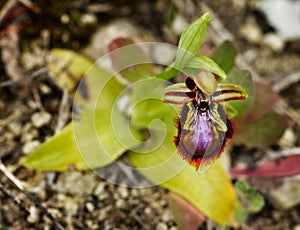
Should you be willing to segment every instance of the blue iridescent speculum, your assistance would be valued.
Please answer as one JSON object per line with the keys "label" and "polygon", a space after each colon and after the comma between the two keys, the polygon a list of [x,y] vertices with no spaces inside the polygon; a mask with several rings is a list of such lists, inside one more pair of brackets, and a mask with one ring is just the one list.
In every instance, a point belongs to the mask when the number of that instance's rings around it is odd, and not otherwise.
{"label": "blue iridescent speculum", "polygon": [[[228,83],[217,83],[213,74],[204,71],[193,78],[187,77],[184,83],[175,84],[168,87],[164,96],[164,102],[182,105],[179,117],[176,120],[177,134],[174,139],[174,142],[178,152],[187,162],[198,170],[201,165],[208,165],[220,156],[223,151],[227,141],[233,136],[234,129],[233,121],[229,119],[222,104],[227,101],[234,100],[244,100],[247,96],[246,92],[239,86]],[[211,80],[207,77],[214,77]]]}

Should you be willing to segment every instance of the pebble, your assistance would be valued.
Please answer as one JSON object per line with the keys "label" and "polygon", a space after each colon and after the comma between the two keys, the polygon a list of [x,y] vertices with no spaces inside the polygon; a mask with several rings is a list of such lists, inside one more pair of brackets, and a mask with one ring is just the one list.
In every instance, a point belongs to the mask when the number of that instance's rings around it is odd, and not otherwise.
{"label": "pebble", "polygon": [[160,222],[161,223],[158,223],[157,227],[156,225],[156,230],[168,230],[168,226],[164,223]]}
{"label": "pebble", "polygon": [[93,192],[93,194],[97,196],[101,194],[103,194],[103,193],[105,190],[105,183],[98,183],[95,188]]}
{"label": "pebble", "polygon": [[254,61],[255,60],[257,56],[257,52],[254,50],[250,49],[246,51],[243,53],[243,58],[246,62],[250,63]]}
{"label": "pebble", "polygon": [[100,210],[98,218],[100,222],[101,221],[105,220],[108,216],[112,208],[112,205],[109,205],[101,209]]}
{"label": "pebble", "polygon": [[86,207],[89,212],[93,212],[95,209],[94,205],[90,202],[87,202],[86,205]]}
{"label": "pebble", "polygon": [[34,128],[31,122],[27,122],[23,127],[21,133],[21,143],[25,143],[29,142],[38,137],[38,133],[37,129]]}
{"label": "pebble", "polygon": [[276,204],[274,205],[283,209],[288,209],[300,204],[300,195],[299,197],[300,189],[300,175],[283,179],[283,183],[279,186],[274,187],[270,192],[269,190],[270,194],[271,200]]}
{"label": "pebble", "polygon": [[171,217],[169,212],[167,211],[162,215],[161,219],[163,222],[167,222],[171,220]]}
{"label": "pebble", "polygon": [[44,84],[40,84],[39,88],[42,94],[47,95],[51,93],[52,91],[52,90],[48,85]]}
{"label": "pebble", "polygon": [[262,32],[256,22],[254,18],[248,18],[245,24],[241,26],[241,27],[239,31],[240,35],[249,42],[253,44],[259,44],[262,40]]}
{"label": "pebble", "polygon": [[42,127],[43,126],[48,124],[51,120],[51,114],[50,114],[46,112],[37,112],[32,115],[31,120],[34,126],[38,128]]}
{"label": "pebble", "polygon": [[285,43],[282,37],[279,35],[275,33],[267,33],[263,38],[263,39],[262,43],[267,46],[271,48],[273,51],[278,53],[284,50]]}
{"label": "pebble", "polygon": [[39,219],[39,210],[33,205],[32,204],[29,208],[29,215],[27,219],[28,222],[31,223],[38,223]]}
{"label": "pebble", "polygon": [[22,131],[22,127],[21,123],[17,122],[11,122],[13,123],[9,123],[8,126],[9,130],[16,136],[19,136],[20,135]]}
{"label": "pebble", "polygon": [[293,129],[289,128],[287,129],[286,129],[279,141],[279,143],[278,143],[282,149],[288,149],[294,147],[296,143],[297,139],[295,133],[291,130]]}
{"label": "pebble", "polygon": [[300,230],[300,225],[295,225],[297,226],[294,226],[293,230]]}
{"label": "pebble", "polygon": [[126,202],[124,200],[120,199],[121,200],[117,200],[116,203],[115,203],[118,208],[122,209],[126,208]]}
{"label": "pebble", "polygon": [[97,16],[96,18],[95,14],[89,13],[85,13],[87,14],[82,14],[79,19],[79,23],[83,28],[83,26],[94,25],[97,23]]}
{"label": "pebble", "polygon": [[95,187],[97,182],[96,179],[95,174],[92,172],[83,173],[75,171],[72,171],[68,172],[61,173],[56,183],[52,186],[53,190],[58,192],[61,193],[74,195],[83,196],[81,195],[85,193],[87,194],[91,194]]}
{"label": "pebble", "polygon": [[174,32],[178,35],[180,35],[185,29],[188,25],[188,23],[184,17],[180,14],[176,14],[176,15],[172,23],[171,27]]}
{"label": "pebble", "polygon": [[125,187],[119,187],[118,189],[118,193],[119,193],[121,198],[127,198],[128,196],[128,189]]}
{"label": "pebble", "polygon": [[40,141],[36,140],[28,142],[22,147],[22,151],[24,154],[28,154],[30,153],[34,150],[39,146],[41,145]]}
{"label": "pebble", "polygon": [[144,210],[144,213],[148,216],[152,214],[153,212],[153,211],[150,207],[146,207]]}
{"label": "pebble", "polygon": [[171,63],[174,59],[176,56],[177,51],[177,47],[173,45],[162,43],[158,43],[154,45],[150,52],[151,52],[151,56],[153,61],[156,63],[163,65],[167,65]]}

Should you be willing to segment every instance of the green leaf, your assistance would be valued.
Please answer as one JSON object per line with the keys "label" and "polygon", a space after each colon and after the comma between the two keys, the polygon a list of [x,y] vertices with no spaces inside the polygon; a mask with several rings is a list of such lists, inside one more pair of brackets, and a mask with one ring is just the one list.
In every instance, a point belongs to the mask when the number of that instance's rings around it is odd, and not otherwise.
{"label": "green leaf", "polygon": [[264,199],[262,195],[260,194],[253,188],[247,183],[244,181],[238,181],[235,185],[236,190],[238,195],[241,200],[241,205],[242,203],[246,211],[251,212],[259,212],[263,207],[265,203],[264,204]]}
{"label": "green leaf", "polygon": [[31,168],[50,171],[64,171],[74,167],[77,169],[84,169],[88,168],[80,153],[77,148],[72,132],[73,126],[70,124],[64,128],[60,133],[54,136],[48,141],[44,143],[33,152],[27,156],[25,161],[24,166]]}
{"label": "green leaf", "polygon": [[175,62],[175,66],[181,68],[196,54],[199,50],[204,40],[206,31],[206,27],[208,23],[212,20],[209,11],[202,16],[198,19],[189,25],[183,32],[181,36],[179,41],[177,54]]}
{"label": "green leaf", "polygon": [[211,57],[225,72],[226,73],[227,73],[234,67],[235,63],[235,59],[237,54],[237,50],[235,46],[232,42],[228,41],[225,41],[215,50]]}
{"label": "green leaf", "polygon": [[217,63],[208,57],[207,57],[203,55],[196,55],[198,56],[193,56],[185,65],[183,69],[184,71],[185,72],[191,76],[193,76],[204,70],[211,72],[218,76],[221,79],[226,79],[226,74],[222,68],[219,67]]}
{"label": "green leaf", "polygon": [[234,213],[234,218],[238,223],[242,223],[242,222],[246,221],[246,220],[248,216],[248,214],[244,207],[243,208],[240,204],[236,209]]}
{"label": "green leaf", "polygon": [[130,112],[131,110],[130,117],[131,123],[134,127],[143,128],[147,128],[153,120],[157,119],[162,121],[169,126],[174,126],[173,121],[169,117],[175,117],[176,113],[173,107],[169,104],[163,102],[163,98],[165,87],[165,81],[160,79],[154,78],[148,78],[135,83],[133,91],[131,95]]}
{"label": "green leaf", "polygon": [[160,73],[157,76],[156,74],[156,78],[167,80],[171,79],[172,78],[178,73],[180,72],[180,70],[175,68],[174,65],[176,63],[173,63],[171,64],[167,67]]}
{"label": "green leaf", "polygon": [[229,118],[233,118],[237,116],[238,115],[238,111],[232,106],[228,103],[225,103],[225,107],[226,113]]}
{"label": "green leaf", "polygon": [[202,213],[222,225],[230,223],[236,201],[232,185],[228,175],[218,160],[213,165],[205,174],[201,175],[196,171],[194,167],[187,165],[185,161],[177,153],[173,143],[173,136],[176,132],[175,128],[167,132],[165,137],[161,137],[160,132],[152,132],[152,135],[158,136],[157,140],[163,140],[163,143],[157,146],[153,142],[152,145],[156,146],[150,151],[143,153],[134,152],[130,151],[128,156],[133,165],[147,178],[154,183],[164,187],[187,200],[191,204]]}
{"label": "green leaf", "polygon": [[287,126],[287,120],[280,115],[274,112],[271,112],[260,119],[253,122],[245,123],[240,124],[239,128],[233,139],[234,143],[239,144],[243,144],[249,147],[261,147],[269,145],[275,143],[278,139],[283,133]]}
{"label": "green leaf", "polygon": [[[59,171],[66,170],[73,167],[80,170],[101,167],[106,165],[112,162],[127,150],[140,144],[141,137],[137,131],[133,129],[129,130],[129,120],[118,107],[119,97],[124,88],[114,77],[96,66],[92,66],[80,83],[74,99],[76,106],[82,109],[80,116],[59,133],[43,144],[26,158],[25,166],[36,169],[52,171]],[[84,91],[84,97],[82,96]]]}

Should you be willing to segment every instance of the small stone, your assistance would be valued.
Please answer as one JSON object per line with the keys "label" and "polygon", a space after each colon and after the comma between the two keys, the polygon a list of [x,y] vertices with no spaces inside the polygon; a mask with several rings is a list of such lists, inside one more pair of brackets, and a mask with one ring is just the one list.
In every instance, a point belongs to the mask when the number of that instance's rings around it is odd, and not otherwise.
{"label": "small stone", "polygon": [[47,95],[51,93],[52,91],[52,90],[49,86],[45,84],[41,84],[40,87],[39,87],[42,94]]}
{"label": "small stone", "polygon": [[295,144],[297,139],[295,134],[292,130],[291,128],[287,129],[286,130],[280,139],[278,144],[279,144],[282,149],[287,149],[291,148],[296,145]]}
{"label": "small stone", "polygon": [[269,33],[265,35],[263,39],[263,44],[264,44],[269,47],[275,52],[281,52],[284,48],[285,43],[282,37],[279,35],[275,33]]}
{"label": "small stone", "polygon": [[300,230],[300,225],[295,225],[297,226],[294,226],[293,230]]}
{"label": "small stone", "polygon": [[29,214],[30,214],[27,219],[28,222],[31,223],[38,223],[39,219],[39,210],[33,205],[32,204],[29,208]]}
{"label": "small stone", "polygon": [[248,18],[245,24],[241,26],[240,30],[239,31],[240,35],[244,38],[249,42],[253,44],[258,44],[261,42],[262,38],[262,33],[254,18]]}
{"label": "small stone", "polygon": [[250,63],[254,61],[257,56],[257,52],[254,50],[250,49],[246,51],[245,51],[243,55],[243,59],[247,62]]}
{"label": "small stone", "polygon": [[72,215],[76,213],[78,209],[79,203],[77,199],[73,197],[66,197],[66,199],[62,201],[64,205],[63,205],[67,213],[68,213]]}
{"label": "small stone", "polygon": [[128,191],[126,187],[119,187],[118,191],[119,189],[118,193],[119,192],[121,198],[127,198],[128,196]]}
{"label": "small stone", "polygon": [[168,228],[168,226],[164,223],[161,222],[157,224],[159,225],[156,226],[156,230],[167,230]]}
{"label": "small stone", "polygon": [[92,172],[83,174],[84,173],[73,171],[69,171],[71,172],[65,172],[60,175],[56,183],[52,186],[53,190],[58,192],[61,193],[70,194],[80,196],[85,193],[87,194],[91,194],[94,188],[96,183],[97,183],[95,175]]}
{"label": "small stone", "polygon": [[63,14],[61,17],[61,22],[64,24],[68,24],[70,22],[70,18],[68,14]]}
{"label": "small stone", "polygon": [[32,140],[38,137],[38,131],[34,128],[32,127],[32,123],[26,123],[22,130],[21,139],[21,143],[27,144],[25,143],[29,142],[34,141]]}
{"label": "small stone", "polygon": [[29,142],[25,144],[22,148],[22,150],[24,154],[28,154],[30,153],[39,146],[40,146],[41,142],[40,144],[40,141],[36,140]]}
{"label": "small stone", "polygon": [[81,26],[94,25],[97,23],[97,18],[94,14],[90,13],[88,13],[81,15],[81,17],[79,18],[79,22]]}
{"label": "small stone", "polygon": [[188,23],[184,17],[180,14],[177,14],[174,19],[172,25],[172,30],[178,35],[180,35],[185,29],[188,25]]}
{"label": "small stone", "polygon": [[288,209],[293,207],[299,204],[300,202],[299,190],[300,186],[300,176],[298,175],[296,176],[283,179],[283,181],[282,185],[278,186],[270,191],[270,195],[271,199],[275,204],[276,206],[281,208],[284,209]]}
{"label": "small stone", "polygon": [[177,47],[176,46],[164,43],[158,43],[153,46],[153,49],[150,49],[152,61],[153,59],[155,64],[156,63],[163,65],[167,65],[173,61],[175,59],[177,51]]}
{"label": "small stone", "polygon": [[126,202],[123,200],[121,199],[116,201],[116,206],[121,209],[126,207]]}
{"label": "small stone", "polygon": [[139,190],[134,188],[131,190],[131,197],[138,197],[139,193]]}
{"label": "small stone", "polygon": [[87,202],[86,205],[86,207],[89,212],[93,212],[95,209],[94,205],[90,202]]}
{"label": "small stone", "polygon": [[102,221],[106,219],[110,213],[110,212],[112,208],[112,207],[113,206],[109,205],[104,208],[100,209],[100,211],[98,217],[99,221]]}
{"label": "small stone", "polygon": [[98,183],[95,188],[93,192],[93,194],[97,196],[101,194],[105,191],[105,183]]}
{"label": "small stone", "polygon": [[46,112],[37,112],[32,115],[31,120],[34,126],[38,128],[42,127],[43,126],[48,124],[51,120],[51,114],[50,114]]}
{"label": "small stone", "polygon": [[147,206],[144,210],[144,212],[147,216],[152,214],[152,209],[148,207]]}
{"label": "small stone", "polygon": [[[48,208],[47,211],[55,218],[59,219],[63,217],[62,213],[57,209],[55,208]],[[49,221],[49,218],[46,218],[47,221]]]}
{"label": "small stone", "polygon": [[11,122],[13,123],[9,123],[8,126],[9,130],[15,135],[17,136],[21,134],[22,129],[22,125],[20,123],[16,122]]}
{"label": "small stone", "polygon": [[163,222],[167,222],[171,220],[171,217],[169,212],[167,212],[163,214],[161,218],[161,219]]}

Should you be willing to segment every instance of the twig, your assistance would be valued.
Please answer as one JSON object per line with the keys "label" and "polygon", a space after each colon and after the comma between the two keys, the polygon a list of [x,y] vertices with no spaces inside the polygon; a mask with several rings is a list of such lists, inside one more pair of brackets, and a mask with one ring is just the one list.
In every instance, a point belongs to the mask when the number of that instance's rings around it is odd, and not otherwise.
{"label": "twig", "polygon": [[8,86],[19,82],[22,81],[29,79],[31,79],[39,76],[48,72],[48,70],[45,66],[44,68],[42,68],[33,72],[33,73],[28,74],[21,77],[17,79],[9,80],[1,82],[0,83],[0,88],[2,87],[6,87]]}
{"label": "twig", "polygon": [[21,210],[28,214],[29,214],[28,210],[26,208],[19,199],[5,189],[5,187],[1,180],[0,181],[0,190],[8,197],[16,204],[20,207]]}
{"label": "twig", "polygon": [[273,82],[273,89],[277,92],[279,92],[285,89],[290,86],[290,85],[299,81],[300,81],[300,72],[296,72],[285,76],[283,76],[279,78],[274,81]]}
{"label": "twig", "polygon": [[65,228],[48,212],[46,208],[42,206],[38,199],[28,191],[25,188],[21,181],[10,172],[2,162],[0,158],[0,170],[13,184],[29,198],[41,211],[45,215],[49,218],[57,229],[62,230]]}
{"label": "twig", "polygon": [[0,12],[0,24],[7,13],[10,8],[14,5],[15,5],[17,1],[15,0],[11,0],[7,1],[5,5],[3,7]]}
{"label": "twig", "polygon": [[61,130],[65,125],[67,123],[68,115],[69,108],[70,106],[68,102],[69,96],[68,89],[66,88],[62,88],[62,93],[63,93],[59,109],[59,111],[58,115],[57,124],[55,128],[55,133],[59,133]]}
{"label": "twig", "polygon": [[35,103],[37,107],[41,112],[45,112],[44,106],[43,105],[39,94],[37,89],[36,85],[34,85],[31,87],[33,96],[35,101]]}

